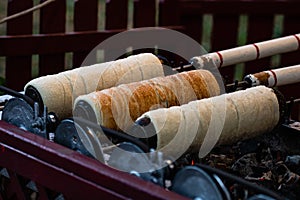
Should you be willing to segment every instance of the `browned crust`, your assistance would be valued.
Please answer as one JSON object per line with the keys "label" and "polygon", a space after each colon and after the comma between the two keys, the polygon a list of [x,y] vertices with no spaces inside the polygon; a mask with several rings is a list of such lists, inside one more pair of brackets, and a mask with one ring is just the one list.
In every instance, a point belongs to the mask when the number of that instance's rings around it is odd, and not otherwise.
{"label": "browned crust", "polygon": [[[167,108],[173,106],[179,106],[180,104],[187,103],[193,100],[207,98],[211,96],[209,89],[209,84],[206,83],[205,77],[208,75],[206,70],[195,70],[193,71],[185,72],[165,77],[160,77],[152,79],[123,85],[96,92],[99,100],[99,106],[101,117],[99,123],[108,128],[119,129],[112,112],[112,100],[120,106],[117,108],[123,110],[122,106],[128,106],[128,110],[132,121],[134,121],[147,111],[159,108]],[[128,126],[128,118],[118,117],[118,123],[125,123],[124,126]],[[125,105],[117,101],[122,101],[122,94],[128,103]],[[185,101],[180,101],[181,97]],[[122,113],[126,111],[125,107]]]}
{"label": "browned crust", "polygon": [[265,72],[258,72],[260,73],[256,73],[252,75],[255,76],[259,81],[261,86],[262,85],[269,86],[268,78],[271,76],[267,73]]}
{"label": "browned crust", "polygon": [[147,111],[159,108],[166,108],[172,106],[178,105],[178,101],[174,93],[171,88],[167,87],[164,83],[170,82],[171,80],[169,77],[164,79],[163,78],[159,78],[147,81],[139,82],[133,84],[129,84],[128,86],[132,92],[129,101],[129,109],[132,120],[136,120],[136,119]]}
{"label": "browned crust", "polygon": [[129,110],[132,120],[136,120],[140,115],[149,110],[152,105],[155,105],[159,103],[157,96],[154,89],[152,88],[150,84],[140,84],[136,83],[135,86],[136,86],[134,90],[131,92],[133,92],[129,100]]}
{"label": "browned crust", "polygon": [[202,78],[201,73],[204,71],[202,70],[196,70],[185,73],[180,74],[187,80],[193,89],[196,95],[198,100],[201,99],[210,97],[210,95],[206,84],[204,79]]}
{"label": "browned crust", "polygon": [[101,125],[105,125],[105,127],[113,129],[117,126],[113,117],[112,110],[112,99],[110,94],[98,92],[97,95],[97,99],[98,99],[101,106],[100,110],[101,120],[102,120]]}

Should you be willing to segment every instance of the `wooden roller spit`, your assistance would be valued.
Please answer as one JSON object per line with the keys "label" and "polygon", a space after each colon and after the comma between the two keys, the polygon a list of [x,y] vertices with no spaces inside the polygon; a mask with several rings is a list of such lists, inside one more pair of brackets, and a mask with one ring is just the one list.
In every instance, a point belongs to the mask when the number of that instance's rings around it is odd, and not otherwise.
{"label": "wooden roller spit", "polygon": [[26,84],[25,89],[25,94],[32,98],[40,104],[40,109],[44,105],[48,107],[48,111],[56,113],[60,119],[72,116],[72,106],[73,101],[77,96],[108,88],[125,83],[135,82],[161,76],[164,76],[163,66],[158,58],[152,54],[148,53],[144,53],[138,55],[130,56],[127,58],[105,63],[97,64],[90,66],[82,67],[57,74],[40,77],[33,80]]}
{"label": "wooden roller spit", "polygon": [[180,153],[190,152],[199,153],[199,157],[203,157],[216,145],[231,144],[238,141],[257,136],[270,131],[280,122],[282,108],[279,94],[275,94],[274,90],[263,86],[258,86],[252,88],[205,99],[193,101],[185,105],[159,109],[147,112],[140,117],[136,123],[143,127],[144,130],[153,130],[156,134],[156,142],[153,147],[167,154],[175,157]]}
{"label": "wooden roller spit", "polygon": [[211,66],[221,68],[219,67],[224,67],[239,63],[245,62],[262,58],[278,54],[299,50],[300,48],[300,34],[296,34],[289,36],[275,39],[257,43],[234,48],[216,52],[211,53],[201,56],[195,57],[191,59],[191,64],[195,66],[196,68],[200,69],[205,68]]}
{"label": "wooden roller spit", "polygon": [[74,115],[76,116],[85,117],[107,128],[125,130],[133,124],[136,119],[144,113],[150,110],[162,107],[164,108],[184,104],[194,100],[215,96],[220,94],[220,87],[216,79],[212,73],[206,70],[194,70],[192,71],[179,73],[170,76],[154,78],[152,79],[139,82],[121,85],[100,91],[80,96],[75,100]]}
{"label": "wooden roller spit", "polygon": [[271,70],[269,70],[253,74],[247,75],[244,80],[251,84],[251,86],[264,85],[268,87],[272,87],[286,85],[295,83],[300,82],[300,65],[296,65],[294,66],[293,66],[282,68]]}

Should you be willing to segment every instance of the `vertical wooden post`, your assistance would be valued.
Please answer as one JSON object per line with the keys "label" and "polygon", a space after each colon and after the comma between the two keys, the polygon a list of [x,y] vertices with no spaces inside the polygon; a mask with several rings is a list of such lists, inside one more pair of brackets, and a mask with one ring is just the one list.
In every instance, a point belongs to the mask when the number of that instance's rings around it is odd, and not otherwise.
{"label": "vertical wooden post", "polygon": [[[97,22],[98,4],[98,0],[77,0],[76,2],[75,0],[74,19],[74,31],[82,31],[97,30]],[[73,54],[73,67],[77,67],[81,66],[82,63],[86,57],[90,52],[77,52]],[[96,55],[89,57],[89,61],[85,62],[86,65],[94,64],[96,61]]]}
{"label": "vertical wooden post", "polygon": [[[290,14],[285,14],[284,21],[284,35],[292,35],[300,32],[299,22],[300,18],[300,12],[299,14],[289,15]],[[283,93],[288,101],[291,97],[296,98],[300,98],[300,94],[299,89],[300,91],[300,83],[289,85],[279,87],[280,91]],[[299,50],[294,52],[289,53],[282,55],[281,64],[283,66],[288,66],[298,64],[300,63],[300,47]],[[293,119],[300,121],[300,104],[296,104],[293,109],[292,116]],[[299,42],[299,48],[300,46],[300,39]]]}
{"label": "vertical wooden post", "polygon": [[[134,28],[147,27],[154,27],[156,24],[156,18],[155,20],[156,14],[156,0],[135,0],[134,3],[134,15],[133,24]],[[155,53],[154,45],[152,48],[146,49],[135,49],[134,45],[133,48],[134,49],[133,54],[137,54],[146,52],[151,53]]]}
{"label": "vertical wooden post", "polygon": [[[211,40],[212,47],[212,52],[223,50],[231,48],[236,47],[237,43],[237,38],[239,15],[237,14],[217,14],[213,16],[213,22],[212,41]],[[232,83],[233,79],[234,73],[235,68],[232,66],[227,66],[229,67],[221,68],[220,71],[222,75],[223,75],[225,79]],[[226,30],[230,30],[231,31],[226,31]]]}
{"label": "vertical wooden post", "polygon": [[[261,15],[255,14],[249,16],[248,25],[248,31],[247,44],[248,44],[265,41],[265,40],[269,40],[272,38],[273,28],[273,22],[274,16],[273,14],[265,15]],[[270,69],[270,65],[271,57],[268,57],[245,63],[245,75],[254,73]],[[255,3],[259,4],[259,2],[252,2]]]}
{"label": "vertical wooden post", "polygon": [[[181,24],[180,19],[180,10],[179,1],[177,0],[163,0],[165,1],[160,1],[159,8],[159,26],[178,26]],[[174,63],[177,67],[180,63],[184,64],[188,64],[188,60],[184,60],[181,56],[183,55],[175,55],[167,50],[158,50],[158,55],[165,57],[169,62]],[[174,47],[172,48],[182,48],[178,45],[177,41],[174,41]],[[185,30],[180,30],[184,32],[185,34]],[[191,20],[188,20],[187,23]]]}
{"label": "vertical wooden post", "polygon": [[134,27],[151,27],[155,26],[156,2],[156,0],[135,0],[134,3]]}
{"label": "vertical wooden post", "polygon": [[[31,79],[31,56],[8,56],[6,59],[6,83],[7,87],[11,88],[18,91],[23,90],[24,85]],[[25,15],[7,22],[7,35],[13,35],[32,34],[32,24],[33,26],[32,17],[32,13],[30,13]],[[31,0],[21,0],[23,1],[15,0],[8,1],[7,14],[9,16],[13,14],[17,13],[32,7],[34,2]],[[14,47],[17,48],[19,47]]]}
{"label": "vertical wooden post", "polygon": [[106,28],[107,30],[118,29],[125,29],[127,28],[128,10],[128,0],[109,0],[111,1],[107,1],[106,8]]}
{"label": "vertical wooden post", "polygon": [[[128,20],[128,0],[111,0],[107,2],[106,7],[106,29],[109,30],[118,29],[122,30],[123,28],[124,32],[127,28]],[[106,49],[105,56],[105,61],[110,61],[116,59],[116,56],[120,56],[120,57],[126,52],[126,48],[129,46],[125,46],[121,44],[116,48]]]}
{"label": "vertical wooden post", "polygon": [[[66,4],[65,0],[57,0],[50,4],[40,10],[40,34],[55,33],[64,33],[65,31],[66,15]],[[40,55],[39,58],[39,75],[55,74],[64,70],[64,61],[65,57],[64,53],[60,53],[58,54],[44,55]],[[41,0],[42,3],[46,0]],[[61,44],[55,44],[59,46]]]}
{"label": "vertical wooden post", "polygon": [[159,26],[167,26],[176,25],[176,26],[180,25],[180,7],[178,0],[163,0],[165,1],[160,1],[159,8]]}

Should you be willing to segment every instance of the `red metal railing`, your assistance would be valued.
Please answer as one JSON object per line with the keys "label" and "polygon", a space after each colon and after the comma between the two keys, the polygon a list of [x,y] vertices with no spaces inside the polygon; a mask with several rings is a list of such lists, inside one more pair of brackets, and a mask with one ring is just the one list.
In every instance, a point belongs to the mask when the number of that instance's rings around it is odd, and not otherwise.
{"label": "red metal railing", "polygon": [[5,168],[8,171],[9,179],[2,181],[2,189],[5,189],[0,194],[3,199],[23,199],[32,193],[26,186],[31,180],[35,183],[38,193],[40,199],[51,199],[51,195],[58,195],[59,192],[67,199],[84,199],[87,197],[106,199],[182,199],[182,197],[153,184],[143,181],[124,172],[121,172],[104,165],[98,161],[89,158],[50,141],[17,128],[0,120],[0,143],[1,147],[0,156],[0,166]]}

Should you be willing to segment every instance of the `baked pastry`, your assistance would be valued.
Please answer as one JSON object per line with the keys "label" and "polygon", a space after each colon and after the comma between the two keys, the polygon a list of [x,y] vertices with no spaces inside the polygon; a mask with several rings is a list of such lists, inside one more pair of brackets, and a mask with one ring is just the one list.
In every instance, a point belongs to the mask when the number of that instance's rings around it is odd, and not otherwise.
{"label": "baked pastry", "polygon": [[83,117],[85,110],[91,110],[90,116],[86,116],[90,120],[92,120],[105,127],[117,130],[121,129],[124,131],[133,124],[135,120],[145,112],[159,108],[169,108],[167,107],[182,105],[194,100],[206,98],[220,94],[220,88],[215,78],[212,73],[206,70],[192,70],[194,71],[184,72],[164,77],[159,77],[148,80],[121,85],[107,89],[80,96],[75,100],[74,115]]}
{"label": "baked pastry", "polygon": [[29,90],[34,90],[40,97],[41,103],[47,106],[49,112],[53,112],[57,114],[60,120],[72,116],[72,106],[73,101],[77,96],[101,90],[125,83],[127,83],[154,78],[155,77],[164,76],[163,66],[157,57],[150,53],[141,54],[130,56],[124,59],[78,68],[59,73],[59,74],[45,76],[34,79],[25,85],[25,92],[30,96]]}
{"label": "baked pastry", "polygon": [[279,123],[280,115],[279,103],[276,95],[273,90],[264,86],[258,86],[249,89],[226,94],[218,96],[190,102],[190,103],[180,106],[176,106],[169,108],[165,108],[154,110],[144,113],[141,117],[137,119],[137,123],[142,120],[150,122],[150,124],[145,124],[142,126],[153,126],[157,136],[156,148],[168,155],[175,156],[182,153],[189,152],[198,152],[200,157],[204,157],[215,145],[231,144],[235,142],[254,137],[270,131]]}

